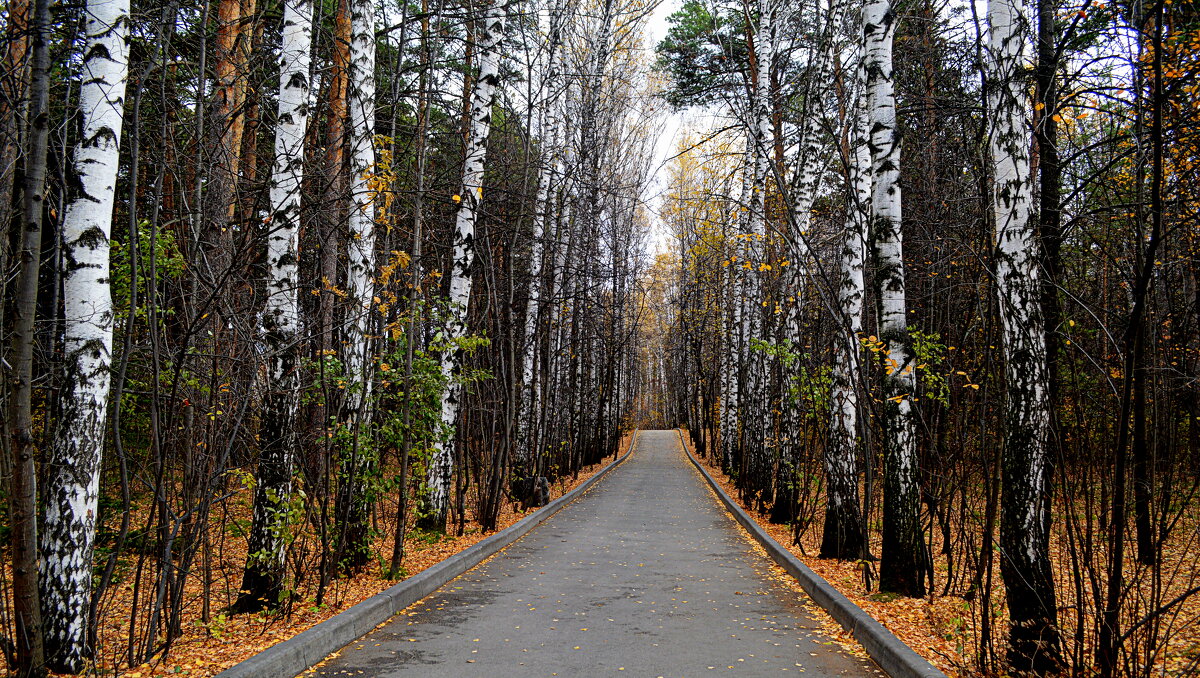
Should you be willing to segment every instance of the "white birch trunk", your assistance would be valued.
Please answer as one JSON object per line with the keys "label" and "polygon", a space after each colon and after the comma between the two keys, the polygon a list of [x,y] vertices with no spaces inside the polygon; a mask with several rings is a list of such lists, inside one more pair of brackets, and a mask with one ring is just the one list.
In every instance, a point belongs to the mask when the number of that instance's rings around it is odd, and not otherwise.
{"label": "white birch trunk", "polygon": [[[790,254],[788,267],[782,273],[785,283],[783,334],[797,345],[803,345],[802,311],[807,291],[807,276],[811,266],[811,253],[808,240],[813,206],[825,168],[821,159],[823,130],[829,119],[827,103],[831,89],[835,59],[844,47],[841,28],[845,7],[845,0],[833,0],[829,9],[823,38],[816,47],[804,118],[801,124],[801,133],[789,217],[790,222],[787,243]],[[801,414],[798,403],[784,404],[782,428],[785,446],[790,454],[798,454]]]}
{"label": "white birch trunk", "polygon": [[752,98],[751,139],[752,166],[753,170],[747,229],[751,242],[760,241],[765,232],[765,205],[766,189],[770,164],[772,128],[770,96],[770,81],[771,67],[774,57],[772,49],[774,45],[774,15],[776,7],[774,0],[759,0],[757,25],[755,33],[755,44],[756,70]]}
{"label": "white birch trunk", "polygon": [[[756,73],[753,86],[751,152],[752,175],[746,234],[743,302],[746,306],[742,320],[746,344],[744,362],[746,369],[745,392],[742,396],[742,453],[746,456],[744,464],[753,471],[763,465],[766,409],[766,357],[761,350],[753,349],[753,342],[765,340],[763,304],[765,297],[759,268],[765,258],[766,216],[766,197],[770,167],[772,128],[770,96],[770,76],[773,59],[776,2],[772,0],[759,0],[755,41]],[[751,480],[747,486],[755,487],[756,481]]]}
{"label": "white birch trunk", "polygon": [[722,330],[720,349],[720,392],[717,418],[719,451],[723,470],[728,471],[732,462],[733,447],[731,443],[735,428],[734,417],[736,412],[737,348],[733,330],[735,324],[732,318],[726,315],[729,309],[735,308],[736,300],[731,292],[734,270],[730,267],[722,278],[721,286]]}
{"label": "white birch trunk", "polygon": [[845,0],[831,0],[822,43],[815,53],[805,118],[802,122],[792,203],[792,227],[794,231],[790,240],[795,265],[804,266],[810,255],[806,234],[810,226],[812,209],[824,169],[821,161],[823,129],[829,118],[827,103],[833,82],[833,66],[838,55],[844,47],[841,27],[845,12]]}
{"label": "white birch trunk", "polygon": [[548,386],[544,402],[542,415],[548,423],[543,441],[548,448],[562,444],[565,438],[560,404],[567,393],[565,376],[569,368],[569,343],[567,334],[569,329],[568,289],[566,275],[571,263],[570,257],[575,237],[574,229],[568,229],[563,225],[571,222],[570,203],[565,201],[561,220],[557,225],[558,242],[566,241],[565,246],[560,244],[554,257],[554,268],[550,277],[552,288],[548,298],[555,300],[550,309],[553,336],[553,345],[550,351],[550,369],[545,382]]}
{"label": "white birch trunk", "polygon": [[1042,675],[1057,673],[1061,665],[1053,575],[1048,550],[1050,463],[1047,446],[1050,432],[1049,375],[1039,283],[1039,246],[1034,233],[1033,182],[1030,163],[1031,140],[1029,81],[1032,70],[1030,43],[1033,35],[1029,8],[1024,0],[991,0],[988,6],[990,71],[992,86],[989,92],[990,147],[993,170],[992,208],[996,231],[996,288],[1005,356],[1006,396],[1005,433],[1003,447],[1003,501],[1001,531],[1001,570],[1006,586],[1010,617],[1008,659],[1015,672]]}
{"label": "white birch trunk", "polygon": [[353,437],[351,448],[341,454],[336,506],[338,528],[336,548],[339,568],[349,570],[364,566],[369,559],[370,539],[368,522],[371,500],[366,481],[375,466],[374,453],[359,440],[368,433],[373,385],[373,344],[371,340],[375,273],[375,206],[371,182],[375,167],[374,129],[375,121],[375,28],[373,0],[350,0],[351,25],[347,98],[350,146],[350,208],[348,217],[346,307],[343,365],[347,393],[345,408]]}
{"label": "white birch trunk", "polygon": [[889,0],[867,0],[863,12],[864,58],[868,96],[872,166],[871,228],[876,269],[875,282],[880,340],[886,343],[883,409],[885,464],[884,519],[880,585],[883,589],[913,596],[924,595],[924,549],[920,534],[915,414],[913,404],[915,378],[908,336],[901,222],[902,214],[899,178],[901,146],[896,121],[892,55],[896,14]]}
{"label": "white birch trunk", "polygon": [[821,557],[845,559],[861,558],[865,549],[864,532],[859,503],[857,464],[858,407],[856,386],[860,379],[859,359],[862,352],[861,343],[863,301],[865,294],[864,269],[867,234],[867,216],[871,195],[870,169],[871,156],[867,138],[869,130],[862,98],[865,77],[860,59],[856,69],[855,100],[849,123],[850,152],[847,187],[850,193],[840,264],[840,282],[838,290],[838,309],[841,315],[834,344],[834,361],[831,374],[831,430],[824,461],[827,481],[827,502]]}
{"label": "white birch trunk", "polygon": [[92,589],[92,565],[98,505],[99,476],[109,398],[113,321],[109,266],[111,228],[128,69],[129,0],[88,0],[79,105],[83,133],[72,162],[79,184],[65,211],[63,222],[64,270],[63,274],[65,379],[60,420],[46,464],[46,484],[41,547],[41,603],[44,614],[46,658],[52,668],[74,672],[82,670],[87,653],[87,627]]}
{"label": "white birch trunk", "polygon": [[454,344],[465,336],[468,306],[471,292],[475,228],[483,193],[484,164],[492,110],[499,78],[500,46],[504,31],[505,15],[503,6],[491,6],[478,30],[480,66],[472,95],[471,110],[462,178],[461,200],[456,219],[453,256],[450,274],[449,306],[445,334],[447,344],[442,354],[441,369],[447,384],[442,410],[442,421],[448,432],[449,440],[440,441],[434,447],[428,474],[429,496],[427,513],[433,525],[445,526],[453,466],[453,442],[457,427],[462,388],[458,382],[463,357]]}
{"label": "white birch trunk", "polygon": [[267,221],[267,296],[259,327],[266,348],[268,365],[253,520],[239,603],[248,608],[278,605],[284,582],[287,532],[281,508],[289,503],[292,493],[292,473],[296,443],[295,419],[299,401],[296,346],[300,327],[298,296],[299,221],[305,154],[305,135],[308,121],[309,75],[312,41],[312,6],[310,0],[285,0],[279,61],[280,79],[275,144],[275,158],[270,188],[270,215]]}
{"label": "white birch trunk", "polygon": [[746,146],[747,161],[743,163],[741,193],[739,197],[738,221],[742,227],[734,236],[729,248],[731,261],[727,279],[728,300],[725,307],[730,310],[727,357],[729,361],[727,403],[723,408],[724,418],[722,425],[722,445],[728,473],[735,471],[742,454],[742,429],[744,421],[744,380],[746,376],[748,335],[746,323],[747,310],[744,289],[746,254],[744,232],[749,230],[750,209],[745,205],[752,200],[753,182],[753,163],[749,156],[756,142],[753,129],[747,129]]}
{"label": "white birch trunk", "polygon": [[548,71],[545,80],[550,90],[543,102],[543,118],[541,128],[543,158],[539,170],[539,180],[535,203],[530,266],[530,286],[526,305],[524,333],[521,407],[519,416],[514,480],[517,484],[526,483],[532,488],[533,477],[524,477],[533,472],[536,465],[537,441],[537,420],[541,402],[540,375],[536,374],[536,361],[539,344],[538,330],[542,312],[541,306],[545,229],[552,222],[554,206],[551,197],[551,184],[558,171],[559,118],[557,101],[560,90],[558,51],[561,39],[561,28],[564,20],[562,7],[557,5],[552,10],[551,23],[547,54]]}
{"label": "white birch trunk", "polygon": [[351,203],[349,219],[347,294],[349,301],[349,316],[347,324],[347,348],[344,361],[345,376],[350,392],[348,407],[357,419],[368,402],[371,390],[369,332],[374,286],[375,258],[375,209],[369,181],[375,165],[374,133],[375,111],[375,60],[374,5],[372,0],[352,0],[348,103],[351,132],[350,166],[351,178]]}

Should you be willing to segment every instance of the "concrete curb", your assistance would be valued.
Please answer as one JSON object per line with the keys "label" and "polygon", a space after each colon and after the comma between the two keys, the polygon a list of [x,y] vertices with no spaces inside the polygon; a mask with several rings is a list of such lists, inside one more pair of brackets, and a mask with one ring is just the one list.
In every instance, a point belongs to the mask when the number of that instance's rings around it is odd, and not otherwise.
{"label": "concrete curb", "polygon": [[522,537],[538,525],[578,498],[598,481],[630,456],[638,437],[636,428],[629,446],[624,455],[613,461],[581,485],[507,528],[336,615],[221,672],[216,678],[292,678],[371,631],[376,627]]}
{"label": "concrete curb", "polygon": [[865,648],[873,660],[892,678],[947,678],[944,674],[900,640],[879,622],[869,615],[798,559],[762,529],[715,481],[689,450],[679,429],[680,440],[690,460],[705,478],[732,515],[766,550],[773,560],[794,577],[813,600],[824,609]]}

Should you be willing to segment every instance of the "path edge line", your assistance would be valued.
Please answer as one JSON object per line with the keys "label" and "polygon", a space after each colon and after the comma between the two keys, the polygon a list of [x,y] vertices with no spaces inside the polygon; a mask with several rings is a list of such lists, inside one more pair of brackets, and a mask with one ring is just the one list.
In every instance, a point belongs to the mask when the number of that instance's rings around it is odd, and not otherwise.
{"label": "path edge line", "polygon": [[525,535],[538,525],[575,500],[631,455],[638,439],[639,429],[634,429],[628,449],[585,482],[512,525],[449,557],[405,580],[352,606],[346,610],[219,673],[216,678],[293,678],[365,635],[390,618],[429,595],[448,582],[471,569]]}
{"label": "path edge line", "polygon": [[892,678],[946,678],[946,675],[904,643],[890,631],[807,566],[772,537],[731,498],[692,454],[683,437],[683,429],[677,429],[682,446],[690,461],[703,476],[739,524],[763,546],[772,559],[793,577],[816,603],[825,610],[864,647],[872,659]]}

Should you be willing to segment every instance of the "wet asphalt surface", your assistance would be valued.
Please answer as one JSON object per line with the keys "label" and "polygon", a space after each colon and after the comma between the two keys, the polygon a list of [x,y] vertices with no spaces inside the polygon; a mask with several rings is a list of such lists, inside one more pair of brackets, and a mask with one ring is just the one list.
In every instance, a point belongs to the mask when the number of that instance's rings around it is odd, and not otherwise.
{"label": "wet asphalt surface", "polygon": [[729,675],[883,676],[874,663],[850,656],[820,633],[819,624],[803,607],[808,598],[774,566],[724,510],[683,453],[676,431],[643,431],[632,456],[579,499],[496,556],[448,584],[319,666],[315,676],[410,677],[643,676],[671,678]]}

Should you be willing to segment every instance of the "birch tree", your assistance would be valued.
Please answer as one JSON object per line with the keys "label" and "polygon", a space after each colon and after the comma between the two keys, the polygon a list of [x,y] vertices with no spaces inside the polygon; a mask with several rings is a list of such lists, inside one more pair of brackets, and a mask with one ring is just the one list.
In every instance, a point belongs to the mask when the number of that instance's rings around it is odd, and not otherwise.
{"label": "birch tree", "polygon": [[347,312],[345,335],[344,370],[348,393],[345,405],[352,436],[351,450],[342,456],[337,504],[341,538],[337,546],[343,565],[353,568],[365,564],[369,555],[369,533],[367,526],[369,498],[365,485],[365,475],[373,466],[362,437],[369,422],[369,404],[372,390],[371,329],[375,268],[375,209],[371,175],[375,167],[375,25],[373,0],[350,0],[351,24],[347,105],[350,123],[350,182],[351,198],[347,247]]}
{"label": "birch tree", "polygon": [[541,401],[540,375],[535,373],[539,341],[539,329],[542,311],[544,244],[547,226],[552,223],[554,206],[551,190],[554,177],[561,172],[558,147],[560,119],[558,101],[563,88],[560,83],[561,69],[559,54],[566,15],[566,2],[556,2],[551,5],[549,33],[547,37],[545,86],[549,89],[541,101],[542,111],[541,137],[543,158],[539,170],[530,259],[530,286],[526,304],[522,364],[522,390],[519,415],[514,480],[520,494],[532,492],[538,449],[537,417]]}
{"label": "birch tree", "polygon": [[860,340],[863,326],[864,274],[865,247],[867,238],[867,210],[871,197],[870,165],[871,159],[865,106],[862,100],[864,73],[860,57],[856,66],[856,80],[848,130],[850,156],[846,162],[848,204],[840,262],[840,281],[837,291],[839,317],[834,342],[834,360],[831,371],[831,426],[825,460],[827,499],[820,557],[854,559],[865,555],[866,541],[859,501],[856,451],[858,447],[858,401],[856,389],[860,379],[859,358],[862,352]]}
{"label": "birch tree", "polygon": [[901,144],[897,127],[892,58],[896,13],[889,0],[868,0],[863,7],[863,44],[869,118],[872,186],[870,227],[875,270],[874,280],[879,333],[877,349],[883,361],[884,381],[883,395],[884,501],[882,557],[880,576],[880,588],[915,597],[925,595],[926,558],[921,532],[916,442],[914,362],[909,344],[901,222],[902,199],[899,181]]}
{"label": "birch tree", "polygon": [[990,87],[989,91],[990,149],[993,173],[991,204],[995,228],[995,277],[1005,359],[1005,432],[1003,445],[1001,541],[1001,567],[1010,614],[1008,661],[1017,674],[1045,675],[1058,672],[1061,665],[1054,582],[1049,555],[1049,501],[1051,462],[1047,449],[1050,423],[1049,380],[1039,278],[1039,248],[1034,233],[1032,177],[1029,153],[1031,138],[1028,76],[1031,72],[1030,46],[1032,35],[1029,6],[1024,0],[990,0],[988,6]]}
{"label": "birch tree", "polygon": [[[887,454],[887,511],[884,586],[896,591],[897,565],[906,584],[937,571],[942,595],[961,596],[980,621],[960,652],[961,663],[978,674],[1141,673],[1169,670],[1175,613],[1196,596],[1194,582],[1167,584],[1167,573],[1194,570],[1194,554],[1176,548],[1191,533],[1178,479],[1194,480],[1194,458],[1186,453],[1200,437],[1196,356],[1194,243],[1197,172],[1195,11],[1178,3],[1156,3],[1134,11],[1038,1],[1041,33],[1035,71],[1025,0],[996,1],[987,28],[936,3],[894,4],[914,21],[896,26],[894,110],[870,109],[868,157],[866,196],[876,237],[864,274],[882,276],[880,313],[859,314],[862,294],[853,236],[833,207],[863,190],[857,179],[818,189],[812,213],[813,249],[803,327],[802,375],[823,388],[829,366],[831,395],[799,393],[833,417],[802,416],[797,427],[807,445],[776,457],[805,483],[825,451],[827,485],[798,485],[798,516],[837,506],[838,484],[854,496],[854,457],[839,452],[878,441]],[[715,346],[741,328],[730,324],[741,288],[717,283],[744,271],[728,249],[711,259],[684,240],[679,315],[646,314],[682,338],[650,348],[641,394],[651,415],[686,424],[700,455],[733,426],[718,427],[689,411],[713,409],[702,390],[739,368],[741,353],[721,359]],[[676,98],[689,101],[696,91],[718,91],[701,36],[723,36],[711,10],[679,12],[661,51],[672,59]],[[807,89],[790,88],[784,121],[793,158],[803,158]],[[773,487],[761,477],[735,477],[752,509],[781,499],[779,473]],[[900,192],[895,189],[895,117],[914,133],[903,158],[903,244],[899,238]],[[875,457],[867,456],[866,475],[849,505],[873,506]],[[732,45],[754,21],[754,2],[736,4]],[[705,291],[722,302],[720,320],[698,325]],[[798,190],[807,165],[794,161],[789,204],[800,224]],[[869,32],[890,32],[891,8],[884,6],[868,18]],[[745,54],[710,50],[711,59],[747,72]],[[1124,549],[1126,523],[1138,527],[1138,567]],[[1080,518],[1059,544],[1055,511]],[[803,63],[786,63],[806,77],[816,72],[812,51],[802,47]],[[868,398],[853,386],[868,376],[888,385]],[[707,192],[709,201],[743,205],[735,190]],[[788,295],[783,276],[767,275],[766,294]],[[810,4],[796,23],[806,36],[817,32]],[[744,222],[729,217],[714,225],[727,235],[745,230]],[[827,523],[825,555],[837,553],[838,529]],[[828,157],[831,125],[823,125],[816,157]],[[936,553],[924,554],[918,533],[928,523]],[[990,613],[1005,595],[1013,626]],[[838,96],[844,123],[853,117],[852,96]],[[845,138],[844,164],[853,171],[856,142]],[[873,85],[891,72],[876,54]],[[700,146],[723,133],[717,120]],[[915,472],[913,437],[924,468]],[[705,227],[683,225],[698,240]]]}
{"label": "birch tree", "polygon": [[[847,339],[835,339],[832,385],[830,438],[825,453],[827,502],[821,556],[860,558],[863,539],[857,499],[856,423],[857,403],[854,389],[858,372],[857,361],[863,291],[863,249],[866,233],[865,218],[861,212],[867,197],[855,195],[856,183],[869,181],[870,152],[854,122],[848,124],[851,151],[846,163],[849,200],[837,293],[840,322],[851,333]],[[799,347],[806,343],[801,326],[808,277],[812,264],[809,242],[813,218],[812,211],[825,170],[824,149],[825,128],[837,126],[828,105],[834,79],[834,67],[844,49],[843,25],[846,1],[832,0],[820,23],[821,28],[812,55],[789,208],[790,226],[788,236],[791,264],[785,271],[786,293],[790,299],[784,319],[783,334]],[[788,459],[796,459],[801,453],[798,449],[802,437],[799,404],[785,405],[785,415]],[[857,121],[862,105],[853,105],[849,119]],[[861,97],[861,82],[854,91]]]}
{"label": "birch tree", "polygon": [[[721,350],[722,360],[719,417],[720,445],[723,469],[732,475],[738,452],[737,439],[739,405],[741,392],[738,372],[741,361],[741,303],[737,282],[740,277],[737,269],[731,265],[722,279],[721,293],[723,305],[730,311],[725,316]],[[738,256],[730,252],[731,257]]]}
{"label": "birch tree", "polygon": [[267,300],[258,326],[267,351],[267,378],[252,523],[247,560],[237,606],[241,611],[279,604],[283,590],[288,522],[287,511],[292,495],[292,471],[296,445],[295,426],[298,403],[297,348],[300,322],[298,300],[299,220],[306,132],[308,120],[309,74],[312,39],[312,6],[310,0],[286,0],[283,9],[282,42],[279,57],[279,89],[275,144],[275,158],[270,189],[270,213],[267,221]]}
{"label": "birch tree", "polygon": [[840,38],[846,6],[846,0],[832,0],[821,26],[818,43],[813,49],[812,66],[808,84],[805,110],[801,124],[791,205],[792,219],[796,228],[789,242],[793,250],[793,256],[800,269],[810,254],[806,237],[812,218],[812,207],[817,195],[824,165],[821,160],[825,124],[829,121],[826,102],[831,92],[835,63],[844,45]]}
{"label": "birch tree", "polygon": [[740,446],[744,464],[757,465],[763,462],[763,455],[766,366],[765,356],[755,343],[763,341],[764,329],[762,274],[758,271],[763,262],[766,233],[766,197],[770,167],[770,142],[772,131],[770,81],[774,56],[777,4],[776,0],[759,0],[756,9],[757,17],[752,46],[751,101],[747,140],[747,170],[750,174],[749,193],[743,197],[746,202],[741,294],[743,349],[743,388],[738,402],[740,426]]}
{"label": "birch tree", "polygon": [[489,4],[477,32],[479,55],[479,71],[472,94],[460,193],[453,238],[453,252],[449,277],[449,306],[445,325],[441,372],[447,384],[442,407],[442,422],[451,437],[435,444],[428,472],[429,495],[427,499],[425,522],[436,528],[445,529],[450,487],[453,471],[453,442],[459,418],[462,386],[457,382],[462,370],[463,355],[457,344],[466,336],[467,311],[472,287],[472,266],[475,255],[475,228],[483,195],[484,162],[496,88],[499,82],[500,49],[505,23],[505,9],[501,6]]}
{"label": "birch tree", "polygon": [[109,266],[111,230],[128,69],[128,34],[129,6],[127,0],[89,0],[86,11],[84,57],[82,62],[79,107],[82,123],[81,141],[75,148],[72,168],[78,183],[65,212],[62,227],[64,254],[63,290],[64,308],[63,345],[66,380],[61,398],[61,413],[48,459],[41,541],[41,598],[48,666],[57,671],[80,672],[89,653],[87,629],[92,588],[92,564],[98,506],[100,466],[106,427],[112,353],[113,319]]}
{"label": "birch tree", "polygon": [[370,0],[351,0],[351,24],[348,110],[350,121],[351,210],[349,216],[349,229],[347,289],[350,305],[347,327],[346,376],[352,390],[349,399],[350,411],[358,411],[370,396],[368,358],[369,310],[372,302],[375,261],[375,209],[370,181],[375,164],[374,132],[375,110],[375,60],[374,5]]}

